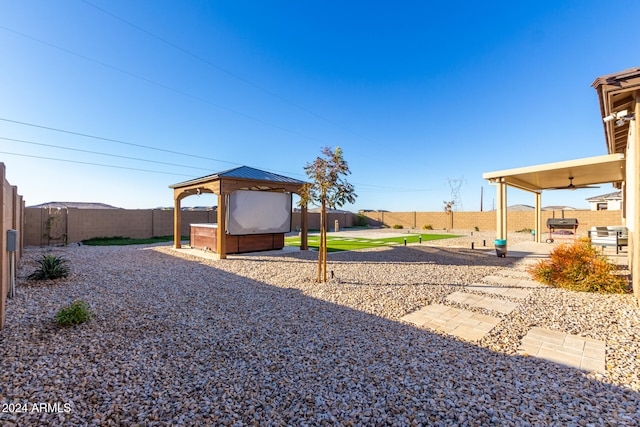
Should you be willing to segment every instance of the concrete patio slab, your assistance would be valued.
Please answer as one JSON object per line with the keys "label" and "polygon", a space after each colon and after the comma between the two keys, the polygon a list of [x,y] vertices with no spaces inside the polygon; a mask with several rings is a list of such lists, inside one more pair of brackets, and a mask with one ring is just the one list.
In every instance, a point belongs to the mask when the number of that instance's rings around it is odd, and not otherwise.
{"label": "concrete patio slab", "polygon": [[538,327],[533,327],[522,340],[521,344],[518,350],[519,353],[537,357],[557,363],[576,368],[588,371],[605,372],[605,366],[606,346],[605,342],[586,337],[546,329]]}
{"label": "concrete patio slab", "polygon": [[489,297],[457,291],[451,294],[446,297],[447,300],[461,304],[465,304],[473,307],[482,308],[505,314],[509,314],[516,308],[518,304],[513,302]]}
{"label": "concrete patio slab", "polygon": [[420,326],[425,326],[435,330],[444,332],[469,341],[478,341],[494,328],[500,322],[499,318],[469,311],[459,309],[441,304],[433,304],[422,308],[401,318],[401,320]]}

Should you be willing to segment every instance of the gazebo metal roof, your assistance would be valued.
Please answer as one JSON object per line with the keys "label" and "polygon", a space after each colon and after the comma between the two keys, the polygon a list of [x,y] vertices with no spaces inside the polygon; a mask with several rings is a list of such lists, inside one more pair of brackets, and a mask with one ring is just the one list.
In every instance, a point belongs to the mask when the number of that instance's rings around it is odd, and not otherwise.
{"label": "gazebo metal roof", "polygon": [[271,172],[253,168],[248,166],[240,166],[238,167],[218,172],[213,174],[176,184],[170,186],[170,188],[176,188],[188,186],[205,182],[209,182],[223,178],[233,178],[256,181],[260,181],[276,183],[298,184],[299,186],[305,182]]}

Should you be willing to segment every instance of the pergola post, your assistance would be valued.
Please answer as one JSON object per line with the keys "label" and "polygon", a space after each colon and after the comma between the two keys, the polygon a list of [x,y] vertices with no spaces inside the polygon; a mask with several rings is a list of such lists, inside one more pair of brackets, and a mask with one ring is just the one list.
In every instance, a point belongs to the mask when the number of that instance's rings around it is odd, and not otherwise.
{"label": "pergola post", "polygon": [[534,220],[535,242],[540,243],[541,239],[540,232],[541,234],[541,193],[536,191],[535,196],[535,212],[534,216],[535,216]]}
{"label": "pergola post", "polygon": [[174,248],[179,249],[181,248],[181,196],[177,195],[174,195]]}
{"label": "pergola post", "polygon": [[305,203],[301,208],[301,243],[300,250],[308,250],[308,208]]}
{"label": "pergola post", "polygon": [[226,209],[227,211],[226,202],[226,194],[218,194],[217,222],[218,225],[217,230],[217,252],[220,259],[226,259]]}
{"label": "pergola post", "polygon": [[506,240],[507,236],[507,186],[503,178],[499,178],[496,182],[496,187],[497,193],[496,202],[497,206],[496,215],[496,233],[497,239]]}

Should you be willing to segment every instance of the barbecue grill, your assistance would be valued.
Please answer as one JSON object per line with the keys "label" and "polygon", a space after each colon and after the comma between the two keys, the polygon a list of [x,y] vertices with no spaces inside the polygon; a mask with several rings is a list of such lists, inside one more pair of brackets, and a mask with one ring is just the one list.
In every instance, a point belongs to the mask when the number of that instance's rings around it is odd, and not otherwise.
{"label": "barbecue grill", "polygon": [[552,233],[556,230],[573,230],[573,238],[575,239],[577,235],[576,233],[578,225],[578,221],[577,218],[548,218],[546,224],[549,232],[549,236],[546,242],[551,244],[554,240],[552,237]]}

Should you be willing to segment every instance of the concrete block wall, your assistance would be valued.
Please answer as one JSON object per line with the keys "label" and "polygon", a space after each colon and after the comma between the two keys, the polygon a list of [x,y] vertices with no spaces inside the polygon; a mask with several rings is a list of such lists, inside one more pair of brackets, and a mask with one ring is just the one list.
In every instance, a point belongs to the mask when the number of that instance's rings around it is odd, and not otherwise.
{"label": "concrete block wall", "polygon": [[[16,186],[12,186],[6,179],[6,169],[4,164],[0,162],[0,274],[0,329],[4,326],[6,319],[6,301],[11,281],[11,263],[13,257],[16,266],[22,254],[23,247],[24,217],[24,202],[22,196],[18,194],[18,190]],[[18,239],[17,245],[15,253],[7,251],[7,230],[16,230]]]}
{"label": "concrete block wall", "polygon": [[98,209],[82,209],[72,208],[67,210],[68,232],[68,243],[78,242],[93,237],[105,237],[124,236],[134,238],[146,238],[151,237],[152,232],[151,210]]}
{"label": "concrete block wall", "polygon": [[[339,224],[339,228],[354,226],[356,215],[350,212],[344,213],[328,213],[327,218],[328,230],[333,231],[335,224],[336,219]],[[308,213],[308,230],[320,230],[320,213]],[[292,230],[299,230],[301,227],[301,219],[302,215],[298,212],[294,212],[292,216]]]}
{"label": "concrete block wall", "polygon": [[[75,243],[88,239],[98,237],[114,237],[118,236],[143,239],[152,237],[173,235],[173,210],[136,210],[114,209],[79,209],[75,208],[59,209],[26,208],[25,213],[25,244],[31,246],[42,246],[52,244]],[[181,236],[189,235],[189,224],[194,223],[206,223],[217,222],[217,215],[215,211],[182,211]]]}
{"label": "concrete block wall", "polygon": [[42,238],[42,218],[44,209],[25,208],[25,218],[24,220],[25,224],[23,236],[25,245],[30,246],[40,245]]}
{"label": "concrete block wall", "polygon": [[[207,223],[217,223],[217,210],[211,210],[209,211],[182,211],[181,220],[181,236],[190,236],[190,224]],[[173,224],[174,218],[172,210],[153,210],[152,213],[153,226],[152,230],[153,236],[166,236],[173,235]]]}
{"label": "concrete block wall", "polygon": [[[396,225],[401,225],[405,228],[415,228],[420,229],[425,225],[430,225],[435,229],[447,229],[450,225],[452,229],[465,230],[473,230],[477,227],[481,231],[496,231],[496,211],[487,211],[485,212],[453,212],[449,214],[442,212],[364,212],[370,225],[392,227]],[[573,211],[542,211],[542,231],[546,231],[546,219],[551,218],[578,218],[578,234],[585,235],[592,226],[613,225],[622,225],[621,211],[604,211],[576,210]],[[534,211],[523,212],[519,211],[507,212],[508,231],[511,232],[534,228]]]}
{"label": "concrete block wall", "polygon": [[[41,246],[51,244],[74,243],[94,237],[111,237],[120,236],[134,238],[145,238],[173,235],[173,210],[82,209],[72,208],[57,210],[26,208],[24,212],[24,244],[32,246]],[[438,230],[452,229],[465,230],[496,231],[496,212],[453,212],[449,214],[442,212],[365,212],[369,225],[392,227],[397,224],[407,228],[420,229],[427,224]],[[598,225],[622,225],[621,211],[600,211],[580,210],[578,211],[564,211],[564,217],[577,217],[579,222],[578,233],[585,236],[589,228]],[[189,235],[189,224],[194,223],[217,223],[217,211],[182,211],[181,236]],[[534,212],[508,212],[508,232],[534,228]],[[356,215],[352,213],[329,213],[328,218],[328,230],[333,231],[336,219],[340,228],[353,226],[356,221]],[[309,229],[317,231],[320,227],[320,213],[308,213]],[[546,219],[552,217],[562,217],[563,211],[542,211],[542,232],[546,231]],[[301,213],[294,213],[292,217],[292,230],[298,230],[301,226]]]}

